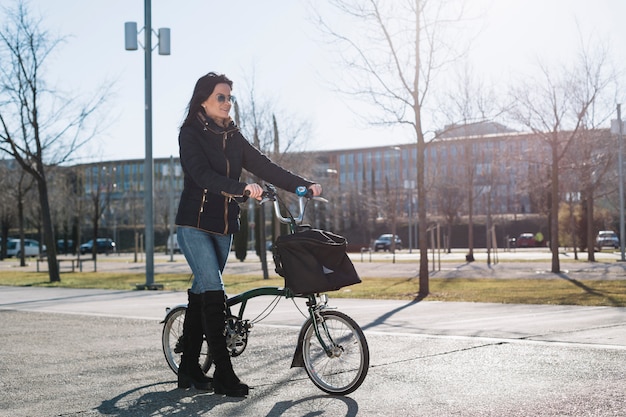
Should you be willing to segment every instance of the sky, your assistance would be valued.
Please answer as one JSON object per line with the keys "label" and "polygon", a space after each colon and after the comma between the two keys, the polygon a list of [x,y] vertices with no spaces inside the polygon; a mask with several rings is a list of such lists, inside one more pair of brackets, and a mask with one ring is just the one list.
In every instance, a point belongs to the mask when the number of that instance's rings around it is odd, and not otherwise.
{"label": "sky", "polygon": [[[327,150],[409,143],[414,139],[397,131],[364,125],[353,113],[360,106],[341,96],[329,86],[338,71],[337,59],[320,39],[320,35],[311,18],[309,6],[325,0],[231,0],[227,1],[191,0],[152,0],[152,28],[167,27],[171,29],[171,56],[159,56],[155,50],[152,55],[153,139],[153,158],[178,155],[177,139],[178,131],[196,79],[210,71],[225,73],[234,81],[233,96],[253,79],[257,96],[271,100],[280,115],[310,122],[313,127],[305,150]],[[102,84],[114,82],[113,90],[100,111],[106,123],[89,146],[81,151],[82,161],[144,158],[145,154],[144,83],[144,50],[128,51],[124,50],[124,21],[136,21],[139,29],[144,26],[144,0],[110,0],[103,2],[76,0],[29,0],[30,10],[41,18],[47,30],[69,38],[58,49],[48,69],[47,78],[60,89],[81,97],[93,95]],[[626,39],[626,0],[465,0],[468,6],[480,12],[472,23],[477,27],[471,53],[472,61],[480,74],[503,85],[521,73],[532,70],[538,59],[549,60],[569,59],[576,51],[579,33],[585,37],[594,36],[611,43],[613,63],[626,70],[626,47],[618,45]],[[12,5],[14,0],[0,0],[2,6]]]}

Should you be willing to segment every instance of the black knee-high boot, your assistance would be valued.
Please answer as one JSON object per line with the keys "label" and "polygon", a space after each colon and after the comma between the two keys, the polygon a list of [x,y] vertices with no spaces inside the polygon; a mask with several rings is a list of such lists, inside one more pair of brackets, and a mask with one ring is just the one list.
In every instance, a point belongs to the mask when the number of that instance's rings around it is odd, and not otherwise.
{"label": "black knee-high boot", "polygon": [[183,352],[178,372],[178,388],[188,388],[192,386],[200,390],[212,390],[212,380],[204,374],[199,364],[199,358],[204,338],[203,322],[202,317],[202,295],[188,292],[188,304],[183,325]]}
{"label": "black knee-high boot", "polygon": [[223,394],[229,396],[236,396],[240,397],[248,394],[249,388],[246,384],[242,383],[234,373],[226,343],[226,337],[224,332],[226,315],[225,295],[223,291],[207,291],[202,294],[202,304],[204,325],[210,352],[215,365],[215,370],[213,376],[213,389],[216,394]]}

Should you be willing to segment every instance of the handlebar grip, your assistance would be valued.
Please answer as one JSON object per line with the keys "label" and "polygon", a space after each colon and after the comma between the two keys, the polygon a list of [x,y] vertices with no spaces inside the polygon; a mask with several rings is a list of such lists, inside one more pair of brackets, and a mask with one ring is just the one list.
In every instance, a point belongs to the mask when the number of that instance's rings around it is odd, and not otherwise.
{"label": "handlebar grip", "polygon": [[307,195],[309,191],[305,186],[298,186],[296,189],[295,194],[300,197],[303,197]]}

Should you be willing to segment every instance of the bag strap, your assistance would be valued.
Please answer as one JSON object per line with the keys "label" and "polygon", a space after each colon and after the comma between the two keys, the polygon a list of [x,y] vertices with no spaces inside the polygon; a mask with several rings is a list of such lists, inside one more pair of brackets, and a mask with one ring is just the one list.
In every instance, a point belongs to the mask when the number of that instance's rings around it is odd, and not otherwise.
{"label": "bag strap", "polygon": [[279,276],[284,277],[285,277],[284,269],[283,269],[282,265],[281,258],[276,245],[274,245],[272,249],[272,254],[275,266],[275,271]]}

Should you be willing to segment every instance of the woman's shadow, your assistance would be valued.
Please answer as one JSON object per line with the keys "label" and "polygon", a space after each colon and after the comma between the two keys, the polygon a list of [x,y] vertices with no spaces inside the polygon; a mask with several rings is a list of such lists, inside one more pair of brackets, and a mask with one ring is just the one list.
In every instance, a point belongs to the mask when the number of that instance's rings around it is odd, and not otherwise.
{"label": "woman's shadow", "polygon": [[121,417],[152,416],[201,416],[205,414],[216,406],[225,402],[233,402],[244,401],[245,398],[230,397],[215,395],[211,392],[195,390],[187,390],[175,388],[168,391],[167,386],[175,385],[174,381],[165,381],[138,387],[120,394],[112,399],[103,401],[96,409],[103,415]]}
{"label": "woman's shadow", "polygon": [[[174,381],[167,381],[142,386],[125,392],[109,400],[103,401],[97,409],[102,415],[120,417],[155,416],[197,416],[210,415],[210,411],[216,407],[227,402],[236,403],[234,402],[254,401],[250,398],[240,398],[215,395],[211,392],[206,392],[195,390],[185,390],[177,388],[167,391],[165,387],[173,385]],[[309,417],[325,415],[328,403],[339,401],[345,403],[345,417],[357,417],[359,408],[357,402],[349,397],[326,395],[318,395],[295,400],[279,401],[263,416],[268,417],[279,417],[288,412],[292,416],[294,411],[302,410],[302,417]]]}

